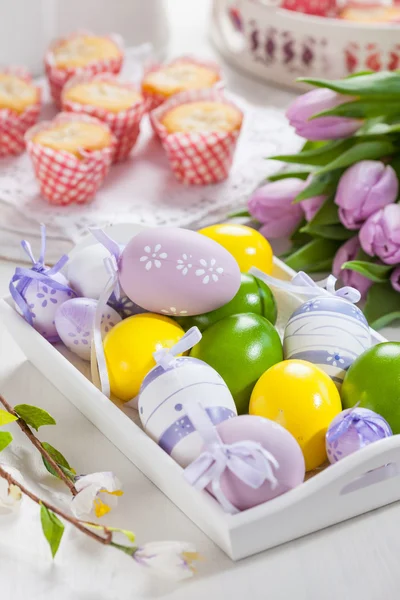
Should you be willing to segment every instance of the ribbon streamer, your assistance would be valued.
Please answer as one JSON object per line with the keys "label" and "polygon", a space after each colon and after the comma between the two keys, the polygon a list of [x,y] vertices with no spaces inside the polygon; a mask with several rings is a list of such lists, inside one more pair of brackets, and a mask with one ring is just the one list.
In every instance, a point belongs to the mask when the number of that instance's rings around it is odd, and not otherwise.
{"label": "ribbon streamer", "polygon": [[186,412],[193,425],[202,437],[205,443],[206,449],[201,455],[184,470],[184,478],[197,489],[203,489],[210,485],[214,496],[221,505],[225,512],[236,515],[239,511],[226,496],[221,487],[221,476],[227,468],[246,485],[253,489],[257,489],[262,486],[264,482],[269,481],[273,489],[278,485],[273,469],[279,469],[279,464],[275,457],[258,443],[250,440],[246,440],[230,444],[223,443],[215,427],[202,406],[198,403],[193,403],[188,402],[185,406]]}
{"label": "ribbon streamer", "polygon": [[267,274],[255,267],[251,267],[249,273],[253,275],[267,284],[282,290],[296,294],[314,297],[322,295],[339,297],[352,303],[356,303],[360,300],[361,296],[360,292],[356,289],[349,286],[343,287],[337,290],[335,288],[337,280],[332,274],[323,280],[316,282],[308,275],[305,272],[301,271],[294,276],[290,282],[277,279]]}
{"label": "ribbon streamer", "polygon": [[44,261],[46,249],[46,226],[41,223],[41,248],[38,260],[35,259],[30,243],[25,240],[21,240],[21,246],[31,261],[33,267],[17,267],[11,280],[9,286],[10,293],[16,305],[17,305],[26,321],[33,326],[33,319],[32,312],[25,299],[24,295],[30,283],[34,280],[41,282],[56,290],[70,292],[75,296],[75,292],[68,286],[55,280],[53,276],[61,270],[69,259],[68,255],[63,255],[52,268],[46,266]]}
{"label": "ribbon streamer", "polygon": [[342,437],[346,433],[348,432],[351,427],[354,427],[359,437],[361,447],[365,446],[364,438],[362,434],[361,429],[365,427],[369,428],[372,432],[380,438],[387,437],[387,429],[382,424],[381,420],[377,417],[358,414],[354,411],[358,407],[358,403],[342,420],[328,430],[326,437],[329,444],[333,443]]}
{"label": "ribbon streamer", "polygon": [[178,342],[171,348],[163,348],[153,353],[153,356],[157,364],[161,366],[166,371],[170,365],[174,360],[177,355],[182,354],[190,349],[198,343],[201,339],[202,335],[198,328],[195,326],[188,330]]}

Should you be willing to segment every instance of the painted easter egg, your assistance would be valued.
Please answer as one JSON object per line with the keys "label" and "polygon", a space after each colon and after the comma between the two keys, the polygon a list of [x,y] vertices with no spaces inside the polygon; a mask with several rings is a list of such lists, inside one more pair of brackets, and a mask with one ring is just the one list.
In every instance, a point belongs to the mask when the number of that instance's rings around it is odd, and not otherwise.
{"label": "painted easter egg", "polygon": [[116,325],[104,338],[104,351],[106,359],[111,391],[117,397],[123,401],[129,401],[137,396],[144,378],[155,365],[153,354],[162,348],[170,348],[180,340],[184,333],[183,329],[171,319],[157,314],[147,313],[129,317]]}
{"label": "painted easter egg", "polygon": [[334,418],[342,409],[339,393],[331,378],[323,371],[312,363],[300,360],[287,360],[273,366],[262,375],[255,386],[251,396],[249,410],[250,414],[261,416],[277,422],[287,429],[297,440],[303,452],[307,471],[317,468],[326,461],[325,435],[329,425]]}
{"label": "painted easter egg", "polygon": [[265,418],[251,415],[242,415],[220,423],[217,427],[217,431],[223,443],[228,444],[234,444],[241,441],[249,440],[259,443],[262,447],[273,455],[279,466],[272,469],[276,479],[276,486],[272,485],[270,481],[265,481],[259,488],[255,489],[247,485],[236,476],[230,469],[226,468],[222,474],[220,480],[221,490],[231,503],[239,510],[245,510],[270,500],[294,488],[304,481],[305,471],[305,464],[301,449],[295,438],[285,429],[277,423]]}
{"label": "painted easter egg", "polygon": [[[55,317],[55,324],[59,337],[67,348],[85,360],[89,361],[91,357],[91,348],[96,311],[98,303],[96,300],[85,298],[74,298],[67,301],[58,308]],[[101,328],[103,337],[122,319],[119,315],[111,306],[106,306],[102,313]]]}
{"label": "painted easter egg", "polygon": [[344,379],[346,371],[358,356],[371,346],[371,337],[368,323],[361,310],[349,301],[339,297],[320,296],[304,303],[294,312],[288,321],[285,329],[283,346],[285,359],[296,359],[305,360],[314,364],[323,369],[339,387]]}
{"label": "painted easter egg", "polygon": [[351,409],[346,409],[336,416],[330,425],[326,434],[326,448],[328,459],[332,464],[340,460],[362,448],[372,443],[393,435],[390,426],[386,420],[380,415],[371,410],[360,407],[356,407]]}
{"label": "painted easter egg", "polygon": [[227,386],[219,374],[203,361],[188,357],[176,357],[166,369],[159,365],[152,369],[145,378],[141,386],[138,404],[139,415],[144,429],[156,442],[182,466],[186,466],[198,456],[203,444],[202,439],[186,414],[185,405],[189,402],[199,402],[205,409],[213,424],[216,425],[237,414],[235,403]]}
{"label": "painted easter egg", "polygon": [[240,271],[237,263],[231,254],[216,242],[190,230],[169,227],[146,230],[141,232],[129,242],[123,251],[120,260],[120,283],[127,296],[137,304],[152,312],[174,316],[185,316],[205,313],[216,309],[230,301],[238,291],[240,284]]}
{"label": "painted easter egg", "polygon": [[[73,298],[74,294],[69,288],[65,290],[58,290],[52,287],[49,281],[45,282],[37,279],[31,279],[25,288],[21,289],[20,292],[25,301],[31,315],[33,327],[44,337],[52,343],[60,340],[55,325],[55,317],[57,309],[65,302]],[[51,276],[52,279],[68,287],[68,282],[64,275],[58,272]],[[17,304],[16,309],[21,313]]]}

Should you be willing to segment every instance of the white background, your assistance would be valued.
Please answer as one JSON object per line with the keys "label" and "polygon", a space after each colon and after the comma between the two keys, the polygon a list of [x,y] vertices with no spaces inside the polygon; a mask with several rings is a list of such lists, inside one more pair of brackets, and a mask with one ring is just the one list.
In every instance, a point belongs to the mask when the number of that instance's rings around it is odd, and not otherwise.
{"label": "white background", "polygon": [[[0,517],[0,597],[6,600],[68,600],[126,600],[152,596],[180,600],[228,599],[277,600],[329,600],[341,596],[347,600],[376,600],[398,598],[400,583],[399,559],[400,551],[400,504],[393,505],[235,564],[218,549],[177,509],[55,389],[25,361],[6,332],[0,328],[0,390],[11,403],[35,403],[49,410],[59,423],[56,427],[41,430],[41,437],[61,450],[79,473],[109,470],[115,472],[123,483],[125,493],[116,512],[106,519],[108,523],[135,530],[139,542],[163,539],[180,539],[192,542],[204,557],[195,578],[178,586],[150,584],[135,567],[131,559],[111,548],[104,548],[68,528],[56,559],[52,563],[47,545],[41,534],[37,508],[26,500],[18,518]],[[214,56],[206,37],[208,0],[168,0],[168,6],[172,21],[172,40],[171,55],[188,52],[205,56]],[[31,477],[40,479],[40,492],[44,497],[55,482],[42,468],[40,459],[26,442],[15,426],[9,426],[16,438],[11,451],[1,457],[23,469],[29,483]],[[246,79],[228,70],[228,87],[254,102],[282,107],[288,104],[292,95]],[[0,295],[6,294],[9,279],[16,265],[0,262]],[[61,483],[55,488],[60,501],[68,502]],[[393,329],[383,332],[393,339],[400,339],[398,331]],[[329,505],[319,507],[329,512]]]}

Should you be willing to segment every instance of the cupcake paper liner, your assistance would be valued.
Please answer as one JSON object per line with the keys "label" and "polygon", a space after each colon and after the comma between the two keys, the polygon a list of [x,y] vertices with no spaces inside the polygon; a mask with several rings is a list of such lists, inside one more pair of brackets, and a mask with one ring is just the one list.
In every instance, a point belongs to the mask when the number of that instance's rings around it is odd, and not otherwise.
{"label": "cupcake paper liner", "polygon": [[53,121],[43,122],[26,131],[25,138],[28,152],[31,158],[36,177],[42,194],[50,204],[59,205],[68,205],[73,203],[82,204],[89,202],[94,196],[107,174],[111,165],[115,149],[116,141],[113,135],[112,140],[112,145],[104,149],[90,152],[81,150],[83,158],[79,159],[72,154],[62,150],[55,150],[34,142],[33,138],[38,132],[60,123],[79,120],[86,122],[94,122],[106,127],[104,123],[92,117],[85,115],[78,115],[70,113],[60,113]]}
{"label": "cupcake paper liner", "polygon": [[[41,108],[41,90],[37,87],[39,102],[30,106],[21,113],[17,113],[9,109],[0,109],[0,158],[18,155],[25,151],[25,141],[24,136],[26,131],[31,127],[37,123]],[[32,79],[30,75],[24,68],[18,67],[10,67],[0,71],[2,73],[12,74],[25,80],[26,82],[31,83]]]}
{"label": "cupcake paper liner", "polygon": [[58,68],[54,61],[54,50],[62,43],[80,35],[93,35],[92,32],[84,31],[78,31],[64,38],[60,38],[52,43],[45,56],[44,62],[46,74],[50,88],[51,95],[57,107],[61,107],[61,96],[62,90],[67,81],[76,75],[85,74],[87,73],[93,75],[100,73],[107,73],[118,74],[121,70],[123,64],[124,56],[122,41],[119,35],[113,34],[104,37],[112,40],[119,48],[121,52],[120,57],[114,59],[94,61],[83,67]]}
{"label": "cupcake paper liner", "polygon": [[[190,56],[183,56],[165,64],[159,63],[150,63],[145,70],[145,75],[157,71],[161,68],[173,65],[179,63],[187,63],[194,64],[213,70],[218,74],[219,78],[214,87],[221,89],[224,87],[221,70],[217,63],[210,61],[203,61]],[[161,94],[153,93],[142,89],[143,96],[149,101],[149,109],[152,110],[156,108],[174,96],[167,97]]]}
{"label": "cupcake paper liner", "polygon": [[137,86],[128,82],[118,81],[115,76],[108,73],[105,73],[92,76],[88,74],[72,77],[65,86],[61,96],[62,108],[63,110],[81,114],[86,114],[95,117],[104,122],[109,126],[116,138],[116,144],[113,162],[119,162],[125,160],[128,156],[137,140],[140,130],[140,123],[149,106],[149,101],[145,99],[137,103],[128,109],[118,113],[114,113],[106,109],[90,105],[69,101],[64,99],[64,92],[70,88],[80,83],[95,81],[110,81],[118,84],[122,87],[131,89],[139,93]]}
{"label": "cupcake paper liner", "polygon": [[194,90],[175,95],[149,114],[153,127],[159,136],[173,172],[180,182],[190,185],[202,185],[216,183],[227,178],[229,173],[240,130],[229,132],[212,132],[196,133],[186,132],[169,133],[160,121],[171,109],[180,105],[196,101],[214,100],[233,106],[238,109],[236,105],[227,99],[220,89],[210,88],[212,89]]}

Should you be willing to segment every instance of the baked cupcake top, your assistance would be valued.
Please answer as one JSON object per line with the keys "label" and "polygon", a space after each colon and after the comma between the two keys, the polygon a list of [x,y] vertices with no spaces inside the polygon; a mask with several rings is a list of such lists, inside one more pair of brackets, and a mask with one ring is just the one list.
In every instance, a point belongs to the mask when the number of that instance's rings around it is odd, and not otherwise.
{"label": "baked cupcake top", "polygon": [[62,69],[83,67],[93,62],[105,60],[117,59],[122,55],[119,47],[114,41],[107,37],[84,34],[75,36],[62,42],[54,48],[52,52],[55,65]]}
{"label": "baked cupcake top", "polygon": [[168,111],[161,120],[161,123],[169,133],[186,132],[231,132],[240,129],[242,122],[242,114],[238,109],[231,105],[220,101],[197,101],[180,105]]}
{"label": "baked cupcake top", "polygon": [[217,71],[198,64],[184,61],[186,62],[178,62],[148,73],[145,77],[142,83],[142,88],[144,92],[156,94],[168,97],[181,92],[192,89],[196,89],[211,88],[221,77]]}
{"label": "baked cupcake top", "polygon": [[55,150],[61,150],[69,152],[78,158],[81,158],[81,150],[91,151],[100,150],[110,146],[112,142],[112,138],[109,128],[99,123],[86,122],[77,120],[62,123],[58,123],[53,126],[38,132],[32,139],[33,142]]}
{"label": "baked cupcake top", "polygon": [[340,15],[342,19],[346,20],[366,23],[385,22],[393,22],[400,21],[400,7],[396,6],[349,6],[342,11]]}
{"label": "baked cupcake top", "polygon": [[39,99],[39,94],[38,90],[34,85],[15,75],[6,73],[0,73],[0,109],[9,109],[14,111],[19,114],[21,113],[29,107],[37,103]]}
{"label": "baked cupcake top", "polygon": [[144,99],[138,92],[127,86],[125,88],[121,83],[110,81],[89,81],[91,82],[78,83],[69,87],[63,94],[63,101],[67,101],[74,102],[79,104],[96,106],[111,112],[117,113],[128,109]]}

